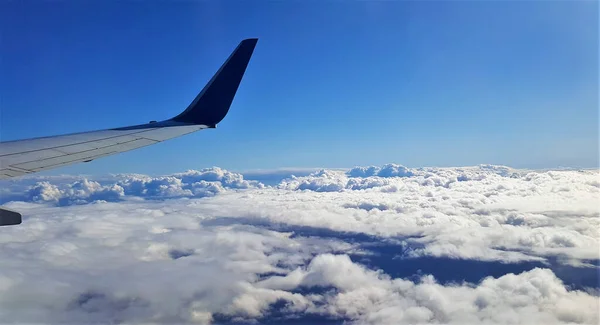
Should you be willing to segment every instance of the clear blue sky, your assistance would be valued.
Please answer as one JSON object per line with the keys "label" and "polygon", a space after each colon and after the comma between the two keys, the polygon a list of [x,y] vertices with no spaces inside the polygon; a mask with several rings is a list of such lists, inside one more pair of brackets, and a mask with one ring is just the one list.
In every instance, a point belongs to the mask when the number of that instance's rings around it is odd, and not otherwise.
{"label": "clear blue sky", "polygon": [[256,37],[260,40],[230,112],[219,127],[87,164],[59,169],[54,173],[102,173],[115,172],[166,173],[216,166],[234,170],[286,167],[346,167],[394,162],[410,166],[456,166],[486,163],[533,168],[565,166],[598,167],[598,1],[360,1],[352,2],[330,1],[107,1],[3,1],[0,5],[1,50],[0,99],[1,141],[130,125],[168,118],[185,108],[242,38]]}

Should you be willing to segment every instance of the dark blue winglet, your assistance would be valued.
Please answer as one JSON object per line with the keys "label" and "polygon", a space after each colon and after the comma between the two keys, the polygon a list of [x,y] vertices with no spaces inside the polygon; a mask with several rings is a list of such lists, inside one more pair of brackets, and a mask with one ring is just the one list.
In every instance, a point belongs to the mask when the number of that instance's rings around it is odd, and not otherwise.
{"label": "dark blue winglet", "polygon": [[174,121],[204,125],[214,127],[225,117],[228,112],[251,57],[258,40],[254,38],[243,40],[197,96],[187,109],[175,117],[170,120]]}

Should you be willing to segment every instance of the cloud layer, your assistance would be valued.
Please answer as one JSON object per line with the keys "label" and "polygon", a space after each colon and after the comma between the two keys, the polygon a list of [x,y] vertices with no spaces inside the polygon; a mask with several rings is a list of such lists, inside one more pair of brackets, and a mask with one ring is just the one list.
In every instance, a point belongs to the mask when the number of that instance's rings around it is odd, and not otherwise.
{"label": "cloud layer", "polygon": [[226,190],[261,188],[265,188],[261,182],[245,180],[241,174],[227,171],[216,167],[196,171],[192,170],[167,176],[153,177],[145,175],[117,175],[113,177],[96,181],[81,177],[57,177],[58,182],[52,182],[53,177],[45,177],[36,182],[33,176],[22,183],[28,184],[35,183],[26,187],[18,182],[9,183],[12,189],[5,192],[0,199],[0,202],[15,201],[54,203],[61,206],[77,204],[83,204],[98,201],[107,201],[111,202],[120,201],[131,198],[162,199],[184,197],[193,197],[197,198],[213,196]]}
{"label": "cloud layer", "polygon": [[[342,320],[364,324],[442,323],[447,324],[542,324],[568,323],[598,324],[598,283],[574,289],[552,270],[568,267],[574,270],[598,270],[600,180],[598,171],[527,171],[498,166],[411,169],[392,164],[379,167],[358,167],[348,170],[321,170],[305,176],[286,178],[272,186],[246,179],[241,174],[213,168],[159,177],[140,175],[117,175],[103,178],[67,177],[28,178],[4,183],[0,201],[27,216],[22,226],[2,228],[0,259],[0,318],[6,323],[222,323],[253,320],[283,322],[288,318]],[[536,265],[518,272],[482,277],[476,281],[441,281],[431,274],[416,273],[408,277],[393,276],[390,267],[406,265],[425,257],[437,259],[443,273],[445,259],[516,265]],[[384,254],[372,244],[394,243],[385,265],[372,262]]]}

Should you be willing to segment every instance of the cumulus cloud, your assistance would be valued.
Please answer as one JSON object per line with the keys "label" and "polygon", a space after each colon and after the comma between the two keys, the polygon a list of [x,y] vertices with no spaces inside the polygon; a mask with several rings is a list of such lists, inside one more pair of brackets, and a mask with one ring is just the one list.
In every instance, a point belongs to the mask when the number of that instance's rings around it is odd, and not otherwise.
{"label": "cumulus cloud", "polygon": [[5,323],[110,323],[114,322],[141,323],[205,323],[254,319],[263,320],[273,315],[276,305],[282,318],[308,315],[351,321],[361,324],[446,323],[485,323],[494,324],[517,323],[565,323],[594,324],[598,319],[598,297],[582,291],[571,290],[548,269],[535,269],[517,274],[509,274],[496,278],[489,277],[478,283],[439,284],[432,275],[422,275],[417,279],[392,278],[380,269],[370,269],[350,259],[349,254],[363,254],[355,244],[336,239],[305,236],[237,223],[210,223],[214,216],[198,214],[195,208],[199,202],[178,199],[165,201],[108,203],[62,207],[48,207],[22,202],[19,207],[32,214],[22,226],[3,228],[0,277],[0,314]]}
{"label": "cumulus cloud", "polygon": [[[159,199],[183,197],[209,197],[224,192],[228,189],[234,190],[256,188],[264,188],[263,184],[257,181],[245,180],[241,174],[227,171],[217,167],[203,169],[199,171],[193,170],[172,175],[155,177],[134,174],[128,175],[116,175],[112,178],[104,179],[100,182],[78,177],[71,178],[67,177],[53,178],[61,180],[55,184],[50,182],[53,177],[43,177],[38,181],[26,187],[17,183],[10,184],[12,191],[6,191],[1,197],[1,202],[16,201],[55,203],[62,206],[66,205],[81,204],[98,201],[120,201],[129,197],[137,197],[155,199]],[[36,178],[31,178],[22,183],[29,184]]]}
{"label": "cumulus cloud", "polygon": [[85,179],[71,183],[60,187],[52,184],[46,181],[39,182],[29,188],[25,193],[27,200],[35,202],[53,202],[62,205],[81,204],[96,201],[116,201],[120,199],[124,196],[124,188],[117,184],[106,186],[102,186],[97,182]]}
{"label": "cumulus cloud", "polygon": [[4,322],[17,323],[47,322],[58,323],[157,322],[161,323],[190,322],[209,323],[214,317],[251,318],[262,317],[272,303],[283,301],[292,309],[304,309],[311,303],[301,295],[285,291],[260,288],[253,285],[262,274],[283,274],[314,256],[324,252],[346,252],[354,250],[351,244],[333,240],[314,238],[291,238],[291,233],[276,232],[249,226],[237,225],[201,226],[199,218],[190,213],[173,213],[172,208],[184,202],[167,206],[162,203],[127,202],[51,208],[30,207],[35,214],[20,227],[7,228],[0,241],[5,249],[0,253],[4,262],[0,275],[0,313]]}
{"label": "cumulus cloud", "polygon": [[399,279],[393,279],[380,271],[368,269],[351,261],[347,255],[322,254],[315,257],[306,268],[298,268],[284,276],[275,276],[257,283],[261,287],[272,289],[289,290],[298,287],[310,287],[319,286],[333,288],[325,294],[313,297],[307,311],[337,316],[364,324],[421,324],[430,323],[485,324],[527,323],[531,324],[580,323],[593,323],[598,320],[598,298],[576,291],[568,291],[560,280],[548,269],[536,269],[516,275],[510,274],[497,278],[488,277],[476,285],[462,283],[446,286],[441,285],[430,275],[423,276],[416,282]]}
{"label": "cumulus cloud", "polygon": [[369,177],[373,176],[386,177],[409,177],[415,175],[411,170],[404,166],[395,164],[387,164],[381,167],[375,166],[364,167],[358,166],[351,169],[347,174],[352,177]]}
{"label": "cumulus cloud", "polygon": [[[218,323],[292,317],[307,315],[366,324],[440,323],[543,324],[564,323],[595,324],[599,322],[597,282],[585,291],[562,281],[553,264],[598,271],[600,226],[598,171],[529,171],[489,165],[460,168],[409,168],[392,164],[379,167],[359,167],[348,170],[323,170],[284,179],[272,186],[245,179],[241,174],[215,168],[157,177],[142,175],[117,175],[102,178],[72,177],[28,179],[3,183],[1,199],[8,207],[25,214],[23,225],[2,228],[0,259],[0,319],[7,323]],[[424,257],[442,259],[451,259],[537,266],[467,282],[459,276],[454,283],[441,281],[434,275],[418,273],[411,277],[394,276],[391,268],[364,262],[382,253],[362,242],[359,236],[367,236],[369,243],[399,242],[387,265],[404,265]]]}
{"label": "cumulus cloud", "polygon": [[599,258],[600,217],[599,209],[600,189],[595,185],[599,178],[598,171],[528,171],[488,165],[460,168],[429,168],[409,169],[399,165],[389,164],[381,167],[358,167],[348,170],[320,170],[305,176],[286,178],[275,186],[267,186],[259,182],[246,180],[242,175],[217,168],[212,168],[158,177],[139,175],[117,175],[111,179],[96,181],[85,178],[52,182],[45,180],[31,185],[19,196],[18,191],[4,195],[11,201],[42,202],[62,206],[92,202],[115,202],[134,199],[199,198],[212,198],[197,207],[203,213],[228,217],[245,217],[298,226],[307,226],[393,238],[401,237],[414,246],[410,256],[431,256],[513,262],[560,257],[565,264],[580,265]]}

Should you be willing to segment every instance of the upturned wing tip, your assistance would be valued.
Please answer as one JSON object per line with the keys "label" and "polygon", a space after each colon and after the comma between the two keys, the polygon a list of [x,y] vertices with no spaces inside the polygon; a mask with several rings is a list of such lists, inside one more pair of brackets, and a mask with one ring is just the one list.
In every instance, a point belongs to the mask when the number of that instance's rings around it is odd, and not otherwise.
{"label": "upturned wing tip", "polygon": [[257,42],[259,38],[248,38],[241,41],[221,67],[188,107],[187,109],[172,119],[174,121],[211,126],[213,126],[220,122],[227,114],[243,77]]}

